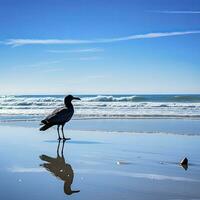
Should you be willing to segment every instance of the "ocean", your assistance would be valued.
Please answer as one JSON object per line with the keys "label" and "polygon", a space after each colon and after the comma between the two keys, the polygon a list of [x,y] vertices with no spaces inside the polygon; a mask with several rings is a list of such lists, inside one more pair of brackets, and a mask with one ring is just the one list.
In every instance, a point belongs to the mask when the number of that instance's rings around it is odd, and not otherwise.
{"label": "ocean", "polygon": [[[95,119],[97,118],[102,119],[106,118],[109,119],[115,119],[150,118],[191,118],[200,119],[200,95],[177,95],[171,94],[169,95],[77,95],[83,100],[79,101],[74,101],[74,105],[75,109],[74,119]],[[56,108],[63,105],[63,101],[64,95],[19,95],[13,96],[0,96],[0,121],[19,120],[38,120],[50,113]]]}

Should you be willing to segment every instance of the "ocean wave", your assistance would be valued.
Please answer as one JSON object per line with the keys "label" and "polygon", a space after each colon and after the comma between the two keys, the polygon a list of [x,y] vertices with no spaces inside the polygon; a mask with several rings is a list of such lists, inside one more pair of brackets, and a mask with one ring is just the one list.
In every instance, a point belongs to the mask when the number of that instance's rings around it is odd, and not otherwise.
{"label": "ocean wave", "polygon": [[140,96],[124,96],[120,97],[108,96],[104,96],[98,95],[98,96],[86,98],[82,99],[85,101],[94,102],[132,102],[141,101],[145,100],[145,98]]}
{"label": "ocean wave", "polygon": [[119,95],[114,96],[110,95],[111,96],[105,95],[98,95],[98,96],[83,98],[84,101],[95,102],[200,102],[200,95],[179,95],[181,96],[173,95],[145,95],[121,96],[117,96]]}
{"label": "ocean wave", "polygon": [[[82,101],[87,102],[178,102],[191,102],[199,102],[200,104],[200,95],[103,95],[85,96],[81,96]],[[29,96],[0,96],[0,104],[3,103],[12,103],[17,102],[21,103],[21,102],[29,104],[38,103],[63,103],[63,100],[64,96],[36,96],[32,97],[31,95]]]}
{"label": "ocean wave", "polygon": [[[160,118],[181,117],[185,118],[192,117],[200,117],[200,100],[197,101],[200,95],[179,95],[181,96],[173,95],[109,95],[85,96],[81,96],[82,101],[74,101],[75,111],[75,117],[82,118],[149,118]],[[63,100],[64,96],[0,96],[0,116],[7,115],[17,116],[24,115],[32,116],[34,115],[43,116],[48,114],[52,112],[55,108],[63,106]]]}
{"label": "ocean wave", "polygon": [[179,96],[175,96],[173,97],[175,101],[180,102],[185,102],[185,101],[189,102],[193,101],[191,102],[200,102],[200,95],[183,95]]}
{"label": "ocean wave", "polygon": [[[130,117],[147,116],[174,116],[196,116],[200,115],[200,104],[196,105],[170,105],[158,105],[150,103],[143,105],[138,104],[140,103],[130,103],[129,105],[123,106],[124,102],[119,105],[115,105],[119,103],[113,103],[109,102],[105,105],[106,104],[102,104],[105,106],[99,106],[101,105],[92,102],[88,102],[86,103],[82,103],[84,104],[77,106],[75,103],[75,115],[80,116],[97,116],[95,117],[102,116],[121,117],[126,116]],[[16,115],[25,114],[29,115],[36,114],[43,115],[51,113],[54,109],[58,107],[59,106],[53,105],[37,106],[31,105],[33,106],[0,106],[0,115],[5,115],[9,114]],[[130,104],[135,104],[134,106]]]}

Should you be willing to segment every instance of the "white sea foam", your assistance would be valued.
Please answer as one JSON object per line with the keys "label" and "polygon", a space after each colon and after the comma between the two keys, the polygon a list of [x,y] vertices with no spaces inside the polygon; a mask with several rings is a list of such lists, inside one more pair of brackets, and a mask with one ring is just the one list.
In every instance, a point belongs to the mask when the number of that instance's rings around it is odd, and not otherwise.
{"label": "white sea foam", "polygon": [[[78,118],[143,118],[148,117],[152,118],[157,117],[200,117],[200,100],[198,100],[199,96],[165,96],[122,96],[116,95],[118,96],[82,96],[82,101],[74,101],[75,111],[75,117]],[[63,106],[63,96],[0,96],[0,116],[18,116],[22,115],[31,116],[41,116],[45,115],[49,113],[58,107]],[[178,101],[174,100],[178,97]],[[188,101],[189,98],[192,101]]]}
{"label": "white sea foam", "polygon": [[138,101],[143,99],[142,97],[132,96],[117,97],[111,96],[104,96],[98,95],[100,96],[92,97],[84,98],[84,101],[99,102],[119,102],[126,101],[124,102],[128,101],[132,102],[133,101]]}

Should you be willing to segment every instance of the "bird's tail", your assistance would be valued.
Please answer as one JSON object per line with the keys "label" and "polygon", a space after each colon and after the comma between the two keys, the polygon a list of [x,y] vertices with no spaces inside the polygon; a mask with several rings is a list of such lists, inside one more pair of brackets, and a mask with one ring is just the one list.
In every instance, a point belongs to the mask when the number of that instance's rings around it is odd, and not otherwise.
{"label": "bird's tail", "polygon": [[40,156],[39,156],[41,160],[45,161],[46,162],[50,162],[48,163],[55,161],[55,158],[50,157],[46,155],[42,155]]}
{"label": "bird's tail", "polygon": [[49,124],[47,124],[43,125],[40,129],[40,131],[44,131],[51,127],[53,125]]}

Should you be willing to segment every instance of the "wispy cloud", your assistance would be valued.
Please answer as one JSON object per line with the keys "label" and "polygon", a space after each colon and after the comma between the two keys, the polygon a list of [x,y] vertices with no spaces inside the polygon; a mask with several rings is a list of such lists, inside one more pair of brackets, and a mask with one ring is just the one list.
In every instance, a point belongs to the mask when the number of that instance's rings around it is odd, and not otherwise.
{"label": "wispy cloud", "polygon": [[196,30],[192,31],[188,31],[172,32],[159,32],[142,34],[126,36],[125,37],[111,38],[100,39],[88,40],[81,40],[63,39],[65,40],[57,39],[10,39],[4,42],[4,44],[9,45],[14,47],[24,45],[46,45],[65,44],[69,45],[82,44],[102,43],[108,43],[124,41],[133,40],[144,39],[148,39],[166,37],[179,36],[184,35],[199,34],[200,32],[200,30]]}
{"label": "wispy cloud", "polygon": [[30,64],[28,64],[16,65],[12,67],[11,66],[12,70],[20,72],[18,71],[26,71],[37,72],[39,69],[40,73],[45,72],[59,72],[64,70],[63,68],[59,66],[64,60],[55,60],[53,61],[48,61],[38,62]]}
{"label": "wispy cloud", "polygon": [[87,80],[90,79],[96,79],[94,80],[99,79],[111,78],[107,75],[89,75],[91,76],[87,76]]}
{"label": "wispy cloud", "polygon": [[89,48],[87,49],[80,49],[66,50],[47,50],[47,52],[52,53],[89,53],[98,52],[102,52],[105,50],[101,48]]}
{"label": "wispy cloud", "polygon": [[61,62],[60,60],[53,60],[55,61],[44,62],[40,62],[32,64],[26,65],[26,68],[38,68],[51,65],[57,64]]}
{"label": "wispy cloud", "polygon": [[39,44],[43,45],[52,44],[84,44],[93,43],[89,40],[74,40],[68,39],[64,40],[58,39],[10,39],[6,41],[5,40],[4,44],[13,46],[16,47],[14,46],[28,45]]}
{"label": "wispy cloud", "polygon": [[183,11],[179,10],[172,10],[174,11],[166,10],[154,10],[152,11],[147,11],[150,12],[156,13],[171,14],[200,14],[200,11],[196,11],[186,10],[181,10]]}
{"label": "wispy cloud", "polygon": [[41,72],[46,72],[44,73],[48,72],[46,73],[54,72],[52,73],[56,72],[60,72],[64,71],[64,68],[58,67],[60,68],[49,68],[41,70]]}
{"label": "wispy cloud", "polygon": [[56,60],[52,61],[48,61],[38,62],[30,64],[25,64],[14,66],[12,69],[14,70],[15,69],[17,70],[21,68],[22,69],[33,69],[38,70],[38,68],[48,67],[53,65],[54,66],[56,64],[58,64],[62,62],[61,60]]}

